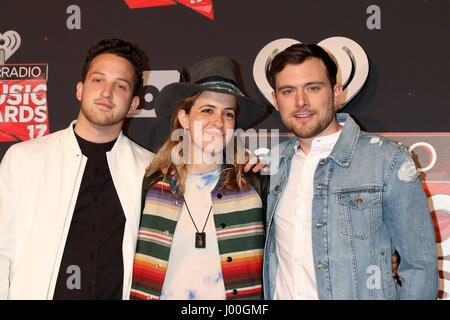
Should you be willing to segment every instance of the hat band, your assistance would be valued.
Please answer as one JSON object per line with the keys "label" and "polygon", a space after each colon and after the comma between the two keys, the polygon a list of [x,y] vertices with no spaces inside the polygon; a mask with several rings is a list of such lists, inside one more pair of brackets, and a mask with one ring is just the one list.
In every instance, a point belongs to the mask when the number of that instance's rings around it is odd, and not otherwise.
{"label": "hat band", "polygon": [[237,95],[244,96],[244,95],[238,88],[238,87],[233,84],[229,82],[223,81],[209,81],[205,82],[199,84],[205,86],[212,89],[218,89],[226,91],[237,94]]}

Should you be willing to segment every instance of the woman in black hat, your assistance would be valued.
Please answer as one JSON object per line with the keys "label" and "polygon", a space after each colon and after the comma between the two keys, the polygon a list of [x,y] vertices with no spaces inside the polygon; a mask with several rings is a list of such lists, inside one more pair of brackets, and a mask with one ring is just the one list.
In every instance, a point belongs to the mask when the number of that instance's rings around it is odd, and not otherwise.
{"label": "woman in black hat", "polygon": [[228,58],[214,57],[199,62],[183,73],[181,82],[166,86],[155,101],[159,109],[170,110],[172,117],[172,134],[159,151],[149,167],[144,182],[145,203],[141,220],[133,272],[133,280],[130,299],[262,299],[262,264],[264,240],[264,215],[263,202],[258,192],[262,190],[258,179],[243,172],[243,148],[233,134],[235,128],[247,128],[264,114],[265,106],[245,97],[237,86],[233,63]]}

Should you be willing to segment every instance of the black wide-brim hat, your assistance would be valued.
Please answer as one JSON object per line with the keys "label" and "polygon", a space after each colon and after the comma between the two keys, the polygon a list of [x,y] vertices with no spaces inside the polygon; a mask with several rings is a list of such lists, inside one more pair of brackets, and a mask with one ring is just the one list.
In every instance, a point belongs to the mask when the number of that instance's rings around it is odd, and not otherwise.
{"label": "black wide-brim hat", "polygon": [[229,58],[223,57],[212,57],[196,63],[186,70],[181,73],[180,82],[167,85],[161,91],[155,100],[159,115],[171,117],[175,110],[183,100],[202,91],[212,91],[224,93],[232,95],[236,97],[239,103],[239,111],[236,117],[235,128],[248,128],[263,116],[266,110],[266,105],[247,98],[238,87],[236,79],[236,71],[233,63]]}

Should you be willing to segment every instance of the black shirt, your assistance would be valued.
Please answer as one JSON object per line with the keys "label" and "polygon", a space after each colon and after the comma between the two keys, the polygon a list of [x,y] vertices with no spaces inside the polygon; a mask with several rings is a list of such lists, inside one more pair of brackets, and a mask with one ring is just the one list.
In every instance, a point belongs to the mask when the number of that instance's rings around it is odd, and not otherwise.
{"label": "black shirt", "polygon": [[59,271],[53,299],[122,299],[123,277],[123,267],[122,244],[126,219],[113,182],[107,162],[106,152],[112,149],[115,141],[99,144],[87,141],[76,135],[78,143],[83,154],[88,158],[82,180]]}

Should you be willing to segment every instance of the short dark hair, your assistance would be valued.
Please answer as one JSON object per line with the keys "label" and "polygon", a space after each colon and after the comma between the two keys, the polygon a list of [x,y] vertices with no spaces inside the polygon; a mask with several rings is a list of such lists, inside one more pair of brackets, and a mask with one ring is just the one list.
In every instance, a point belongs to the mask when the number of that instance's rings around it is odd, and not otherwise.
{"label": "short dark hair", "polygon": [[89,49],[87,55],[82,71],[82,82],[86,81],[85,80],[92,61],[98,56],[102,54],[108,53],[117,55],[126,59],[131,63],[134,69],[135,73],[135,81],[133,91],[133,96],[137,95],[142,86],[142,82],[143,65],[142,58],[137,49],[134,45],[129,42],[123,40],[117,39],[106,39],[100,41],[93,46]]}
{"label": "short dark hair", "polygon": [[336,64],[326,51],[316,44],[310,44],[298,43],[290,46],[276,55],[268,66],[266,72],[266,78],[273,89],[276,90],[275,81],[275,76],[284,69],[287,64],[299,64],[305,61],[306,59],[314,57],[322,60],[326,67],[327,71],[327,76],[332,87],[336,84],[336,80],[337,68]]}

